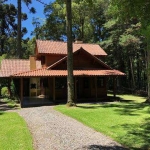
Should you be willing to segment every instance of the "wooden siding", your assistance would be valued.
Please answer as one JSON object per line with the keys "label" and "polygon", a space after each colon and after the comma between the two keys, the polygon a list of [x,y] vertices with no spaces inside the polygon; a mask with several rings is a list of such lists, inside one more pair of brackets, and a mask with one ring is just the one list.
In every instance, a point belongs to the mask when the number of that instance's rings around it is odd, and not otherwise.
{"label": "wooden siding", "polygon": [[64,57],[64,55],[46,55],[45,58],[45,64],[47,67],[51,65]]}
{"label": "wooden siding", "polygon": [[[90,57],[90,55],[83,51],[78,51],[78,52],[74,54],[73,59],[73,69],[76,70],[86,70],[105,69],[105,67],[101,65],[92,57]],[[63,70],[67,70],[67,61],[65,60],[53,68],[54,69]]]}
{"label": "wooden siding", "polygon": [[[98,83],[97,86],[97,94],[96,92],[95,81],[95,77],[76,77],[76,79],[74,79],[76,83],[76,92],[78,93],[75,93],[77,99],[92,98],[96,98],[94,99],[104,97],[108,96],[107,95],[106,80],[107,79],[102,77],[101,79],[103,79],[103,86],[101,87],[99,87]],[[67,100],[67,87],[61,88],[57,88],[57,86],[55,86],[55,95],[56,101],[59,100]],[[50,91],[51,95],[50,97],[52,97],[52,93]],[[57,83],[57,77],[56,79],[56,85]],[[88,84],[85,82],[88,81]],[[62,79],[61,77],[60,79]],[[51,87],[52,89],[52,86]]]}

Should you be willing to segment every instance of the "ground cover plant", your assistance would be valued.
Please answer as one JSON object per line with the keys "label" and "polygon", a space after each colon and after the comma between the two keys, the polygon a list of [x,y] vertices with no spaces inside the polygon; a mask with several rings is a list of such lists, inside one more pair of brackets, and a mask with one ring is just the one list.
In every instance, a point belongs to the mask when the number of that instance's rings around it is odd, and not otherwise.
{"label": "ground cover plant", "polygon": [[0,101],[1,102],[6,104],[8,108],[13,108],[17,109],[18,108],[19,110],[20,106],[20,103],[19,105],[18,100],[14,99],[16,100],[13,100],[9,98],[2,98]]}
{"label": "ground cover plant", "polygon": [[25,122],[17,113],[13,112],[6,112],[0,111],[0,149],[3,150],[33,150],[32,143],[32,138],[30,133]]}
{"label": "ground cover plant", "polygon": [[132,150],[149,150],[150,148],[150,108],[149,104],[145,103],[144,104],[145,98],[136,96],[128,95],[119,95],[117,99],[113,99],[117,101],[113,102],[107,103],[83,104],[78,104],[77,107],[69,108],[68,108],[64,105],[59,105],[55,107],[55,109],[67,115],[72,117],[86,125],[93,128],[97,131],[101,132],[115,140],[121,144],[127,147]]}

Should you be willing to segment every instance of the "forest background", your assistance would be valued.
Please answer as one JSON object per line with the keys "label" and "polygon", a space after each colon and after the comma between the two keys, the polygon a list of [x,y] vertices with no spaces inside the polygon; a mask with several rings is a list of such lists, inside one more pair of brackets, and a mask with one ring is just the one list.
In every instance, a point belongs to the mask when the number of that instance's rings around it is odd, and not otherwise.
{"label": "forest background", "polygon": [[[143,9],[141,10],[147,11],[147,9],[150,4],[150,2],[145,1],[135,0],[131,3],[126,0],[121,1],[117,0],[72,0],[72,36],[73,40],[81,40],[85,43],[94,43],[98,44],[106,51],[108,55],[104,61],[113,68],[121,71],[126,73],[126,77],[119,78],[118,83],[118,90],[121,91],[143,94],[145,96],[148,90],[148,81],[147,77],[148,69],[148,55],[147,51],[149,46],[148,41],[150,34],[150,27],[148,23],[145,22],[149,20],[146,18],[139,17],[131,13],[134,11],[138,11],[138,7],[136,10],[129,9],[132,8],[136,8],[132,6],[135,5]],[[66,10],[65,3],[60,0],[56,0],[47,4],[43,2],[39,2],[44,9],[43,13],[46,19],[37,18],[33,18],[32,23],[34,25],[34,29],[29,37],[24,38],[24,35],[28,32],[28,28],[22,26],[22,40],[21,59],[28,59],[30,55],[33,55],[34,51],[35,41],[36,39],[49,40],[66,41]],[[0,61],[5,58],[17,58],[17,6],[12,4],[8,4],[6,0],[0,0]],[[30,3],[26,2],[29,0],[25,0],[21,3],[25,3],[28,9],[32,9],[31,6],[32,1],[33,7],[35,2],[30,0]],[[26,13],[22,12],[22,21],[27,19],[28,17]],[[111,88],[111,81],[109,85]],[[38,12],[38,8],[35,12]]]}

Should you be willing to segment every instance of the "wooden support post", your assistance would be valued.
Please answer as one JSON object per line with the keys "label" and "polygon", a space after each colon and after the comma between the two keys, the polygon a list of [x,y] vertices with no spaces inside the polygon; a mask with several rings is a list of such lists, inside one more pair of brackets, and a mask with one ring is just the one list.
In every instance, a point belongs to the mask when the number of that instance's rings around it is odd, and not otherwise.
{"label": "wooden support post", "polygon": [[95,77],[95,97],[97,101],[97,77]]}
{"label": "wooden support post", "polygon": [[23,106],[23,78],[20,78],[20,104],[22,108]]}
{"label": "wooden support post", "polygon": [[50,78],[48,76],[48,97],[49,99],[51,95],[50,86]]}
{"label": "wooden support post", "polygon": [[75,85],[74,90],[75,88],[75,100],[77,103],[77,81],[75,76],[75,82],[74,80]]}
{"label": "wooden support post", "polygon": [[90,97],[92,97],[92,77],[90,77]]}
{"label": "wooden support post", "polygon": [[117,84],[116,80],[117,82],[117,77],[113,77],[113,83],[114,89],[113,93],[114,95],[114,99],[116,96],[116,82]]}
{"label": "wooden support post", "polygon": [[55,93],[55,77],[53,77],[53,100],[54,102],[56,98]]}

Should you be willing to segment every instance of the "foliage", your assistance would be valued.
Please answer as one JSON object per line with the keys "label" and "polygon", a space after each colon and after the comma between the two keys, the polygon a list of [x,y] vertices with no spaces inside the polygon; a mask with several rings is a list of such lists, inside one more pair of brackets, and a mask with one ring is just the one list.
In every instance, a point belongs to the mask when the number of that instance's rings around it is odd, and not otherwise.
{"label": "foliage", "polygon": [[[0,50],[0,55],[4,54],[5,53],[9,53],[11,49],[11,45],[9,48],[9,45],[10,43],[16,46],[14,41],[16,41],[17,33],[17,22],[16,24],[17,16],[17,8],[12,4],[5,4],[3,1],[0,5],[0,9],[1,11],[0,16],[1,20],[0,25],[1,26],[0,33],[0,41],[1,45]],[[22,13],[22,20],[26,20],[27,19],[27,15],[24,13]],[[27,29],[26,28],[22,28],[22,37],[27,31]],[[16,52],[16,47],[15,50]]]}
{"label": "foliage", "polygon": [[[105,20],[104,12],[106,7],[107,7],[108,1],[100,0],[92,1],[82,0],[84,1],[73,0],[72,3],[72,34],[73,40],[78,39],[78,40],[82,40],[85,42],[95,42],[100,41],[104,38],[106,33],[103,27]],[[44,24],[42,24],[38,21],[37,21],[33,23],[37,26],[35,27],[34,34],[39,36],[37,37],[42,39],[61,40],[66,40],[66,12],[65,3],[61,1],[57,0],[52,3],[46,6],[44,12],[45,12],[46,20]]]}
{"label": "foliage", "polygon": [[1,93],[2,97],[10,97],[10,94],[8,90],[8,87],[4,87],[1,89]]}
{"label": "foliage", "polygon": [[115,16],[115,18],[117,18],[122,22],[123,22],[129,19],[129,18],[133,20],[138,20],[141,24],[141,31],[146,30],[143,32],[141,32],[141,35],[144,36],[146,42],[145,45],[148,46],[144,48],[147,50],[146,57],[148,57],[144,60],[148,60],[146,62],[147,71],[146,73],[147,77],[148,97],[149,103],[150,101],[150,75],[149,77],[150,69],[150,61],[149,63],[150,58],[150,54],[149,47],[150,47],[149,40],[150,35],[148,31],[149,31],[149,25],[150,21],[149,16],[150,16],[150,12],[148,8],[150,7],[150,2],[149,2],[146,0],[134,0],[130,1],[126,0],[119,1],[121,0],[111,0],[110,2],[109,13]]}
{"label": "foliage", "polygon": [[[150,41],[150,28],[149,24],[150,20],[148,16],[150,15],[149,6],[150,6],[150,2],[138,0],[129,1],[127,0],[83,0],[82,1],[76,0],[72,0],[72,36],[73,40],[82,40],[86,43],[98,43],[108,54],[106,61],[112,68],[117,69],[121,71],[126,73],[126,78],[118,78],[118,87],[120,88],[124,87],[130,89],[134,91],[138,90],[147,91],[148,88],[147,83],[149,79],[148,72],[146,68],[150,68],[149,63],[149,59],[147,59],[148,54],[149,54],[147,50],[150,48],[149,39]],[[56,40],[63,41],[67,41],[66,32],[66,11],[65,2],[60,0],[56,0],[46,5],[41,5],[45,7],[44,9],[45,19],[37,18],[33,18],[33,25],[36,27],[32,34],[36,37],[32,39],[22,39],[22,58],[27,58],[34,53],[35,38],[40,39]],[[2,17],[4,20],[5,24],[0,32],[5,36],[0,36],[1,40],[4,44],[1,44],[2,48],[1,49],[6,56],[5,58],[15,58],[16,54],[16,42],[17,44],[16,35],[16,20],[17,16],[16,14],[17,8],[14,6],[5,4],[4,0],[0,6],[3,15]],[[31,0],[23,0],[29,9],[31,9],[30,4],[34,2]],[[36,0],[43,4],[45,4],[40,0]],[[27,15],[23,14],[25,20]],[[26,30],[24,30],[23,34],[25,34]]]}
{"label": "foliage", "polygon": [[144,38],[141,34],[141,28],[142,30],[141,24],[138,19],[136,19],[131,17],[125,18],[127,19],[121,22],[117,17],[116,17],[114,12],[116,7],[117,6],[112,6],[111,3],[110,4],[107,11],[107,21],[104,25],[107,31],[107,36],[104,41],[103,41],[99,44],[101,44],[108,54],[107,61],[112,67],[120,70],[126,73],[127,77],[128,78],[121,79],[120,77],[119,81],[119,85],[120,87],[120,82],[122,86],[130,88],[134,90],[140,89],[141,90],[146,90],[146,75],[145,77],[146,71],[146,63],[145,43]]}
{"label": "foliage", "polygon": [[24,150],[33,150],[32,143],[32,138],[30,133],[25,122],[18,114],[13,112],[5,113],[1,111],[0,112],[0,128],[1,126],[0,134],[0,138],[1,140],[0,145],[0,149],[6,150],[7,149]]}
{"label": "foliage", "polygon": [[24,40],[24,42],[22,42],[22,48],[23,52],[24,52],[22,57],[25,59],[29,59],[29,55],[30,56],[34,54],[35,44],[36,39],[34,38],[30,39]]}
{"label": "foliage", "polygon": [[7,97],[8,98],[4,97],[1,99],[1,102],[6,103],[9,108],[20,108],[20,104],[19,104],[17,99],[13,99],[13,101],[11,98]]}
{"label": "foliage", "polygon": [[7,54],[2,54],[4,55],[0,56],[0,63],[1,65],[1,61],[6,58],[7,58]]}
{"label": "foliage", "polygon": [[64,105],[61,105],[55,106],[55,109],[67,115],[72,117],[86,125],[90,127],[95,129],[97,131],[101,132],[106,135],[109,136],[123,145],[127,146],[128,148],[132,150],[143,149],[149,149],[150,147],[150,121],[149,123],[150,118],[149,113],[150,113],[150,109],[148,104],[144,103],[145,99],[146,98],[129,95],[119,95],[119,98],[115,100],[117,102],[109,103],[85,104],[78,104],[77,107],[72,108],[68,108]]}

